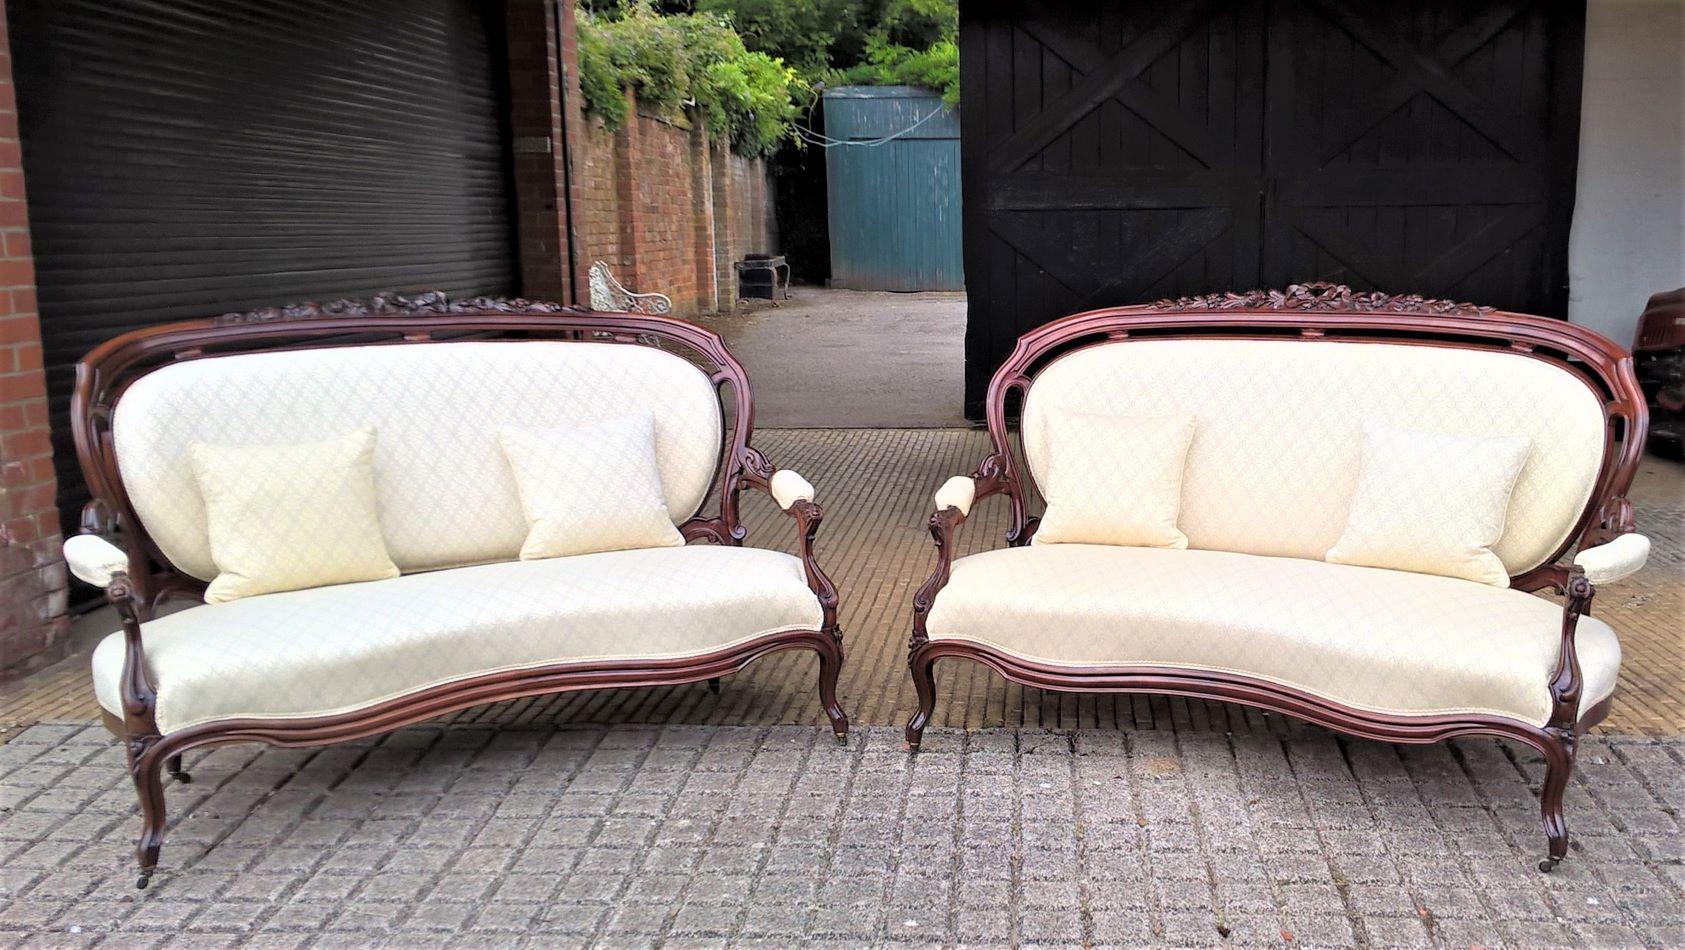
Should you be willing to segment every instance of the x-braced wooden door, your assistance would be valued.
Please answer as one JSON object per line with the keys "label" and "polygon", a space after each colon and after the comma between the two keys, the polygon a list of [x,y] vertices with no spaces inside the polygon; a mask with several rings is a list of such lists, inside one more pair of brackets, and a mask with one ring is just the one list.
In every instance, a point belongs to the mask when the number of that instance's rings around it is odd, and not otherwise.
{"label": "x-braced wooden door", "polygon": [[1561,316],[1566,308],[1566,244],[1573,199],[1584,3],[1518,0],[1402,0],[1385,4],[1346,0],[1220,0],[1091,4],[1060,0],[968,0],[961,4],[962,130],[966,276],[970,305],[967,339],[967,409],[977,412],[989,376],[1022,332],[1067,312],[1168,296],[1326,278],[1386,290],[1465,298],[1513,309]]}

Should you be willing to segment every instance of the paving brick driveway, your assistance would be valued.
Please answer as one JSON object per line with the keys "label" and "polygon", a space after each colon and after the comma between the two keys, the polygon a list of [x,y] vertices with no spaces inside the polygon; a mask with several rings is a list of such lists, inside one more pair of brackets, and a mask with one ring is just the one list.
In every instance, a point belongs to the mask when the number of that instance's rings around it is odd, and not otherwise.
{"label": "paving brick driveway", "polygon": [[359,744],[300,751],[240,746],[188,757],[194,784],[168,786],[174,825],[151,889],[133,890],[134,802],[115,743],[97,726],[38,724],[0,750],[0,943],[143,945],[421,945],[650,946],[941,944],[1145,945],[1678,945],[1685,942],[1685,742],[1614,736],[1587,741],[1569,807],[1577,847],[1554,876],[1532,869],[1543,848],[1532,793],[1542,768],[1531,751],[1482,740],[1403,749],[1299,727],[1289,735],[1099,731],[931,730],[922,754],[908,758],[896,729],[861,729],[844,749],[817,727],[624,726],[517,729],[425,725]]}

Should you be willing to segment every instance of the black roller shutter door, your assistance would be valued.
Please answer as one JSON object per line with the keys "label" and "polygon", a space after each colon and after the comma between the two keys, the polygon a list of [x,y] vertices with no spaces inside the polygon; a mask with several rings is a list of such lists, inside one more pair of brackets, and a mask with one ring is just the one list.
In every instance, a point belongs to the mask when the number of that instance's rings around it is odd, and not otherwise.
{"label": "black roller shutter door", "polygon": [[131,328],[297,300],[438,288],[455,294],[508,292],[515,282],[500,16],[490,0],[390,0],[350,3],[333,0],[10,0],[9,11],[61,507],[69,527],[86,495],[70,442],[68,403],[75,361],[98,343]]}

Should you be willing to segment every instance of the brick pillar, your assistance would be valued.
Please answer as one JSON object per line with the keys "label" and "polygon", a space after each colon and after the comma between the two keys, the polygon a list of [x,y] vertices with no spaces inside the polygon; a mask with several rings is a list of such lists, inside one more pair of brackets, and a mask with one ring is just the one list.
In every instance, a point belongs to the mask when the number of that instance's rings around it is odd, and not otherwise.
{"label": "brick pillar", "polygon": [[694,269],[696,276],[697,311],[706,313],[719,309],[715,254],[714,177],[710,162],[711,148],[708,134],[699,117],[693,124],[691,135],[692,200]]}
{"label": "brick pillar", "polygon": [[625,93],[627,106],[626,119],[614,135],[614,155],[617,196],[620,258],[617,277],[624,286],[640,290],[643,282],[640,266],[648,240],[644,228],[645,214],[639,188],[640,172],[665,173],[665,169],[647,169],[641,146],[642,131],[636,98],[628,89]]}
{"label": "brick pillar", "polygon": [[577,70],[567,67],[563,46],[573,47],[571,2],[564,16],[553,0],[506,0],[506,31],[509,69],[509,105],[521,294],[530,298],[574,302],[574,276],[570,271],[564,97],[564,80]]}
{"label": "brick pillar", "polygon": [[66,644],[67,575],[62,559],[42,362],[42,351],[18,127],[4,0],[0,0],[0,677],[34,668],[61,657]]}
{"label": "brick pillar", "polygon": [[731,155],[728,148],[721,148],[713,155],[711,213],[713,218],[714,246],[714,263],[716,275],[716,305],[721,312],[730,312],[735,309],[738,297],[737,278],[733,265],[739,249],[731,234],[737,199],[733,189]]}

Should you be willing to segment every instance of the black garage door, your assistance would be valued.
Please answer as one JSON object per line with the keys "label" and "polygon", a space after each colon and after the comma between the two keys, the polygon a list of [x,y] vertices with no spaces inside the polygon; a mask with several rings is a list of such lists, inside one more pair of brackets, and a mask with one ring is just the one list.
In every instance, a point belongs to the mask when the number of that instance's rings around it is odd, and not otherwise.
{"label": "black garage door", "polygon": [[515,283],[500,17],[490,0],[10,0],[8,5],[62,511],[71,524],[85,494],[69,441],[68,402],[75,361],[93,346],[125,329],[290,301],[434,288],[456,293],[506,293]]}
{"label": "black garage door", "polygon": [[1330,278],[1362,288],[1466,299],[1519,311],[1566,316],[1568,228],[1573,202],[1585,4],[1571,0],[1140,0],[1125,4],[1051,0],[967,0],[961,4],[962,138],[967,291],[967,409],[977,413],[989,378],[1022,332],[1069,312],[1163,297]]}

